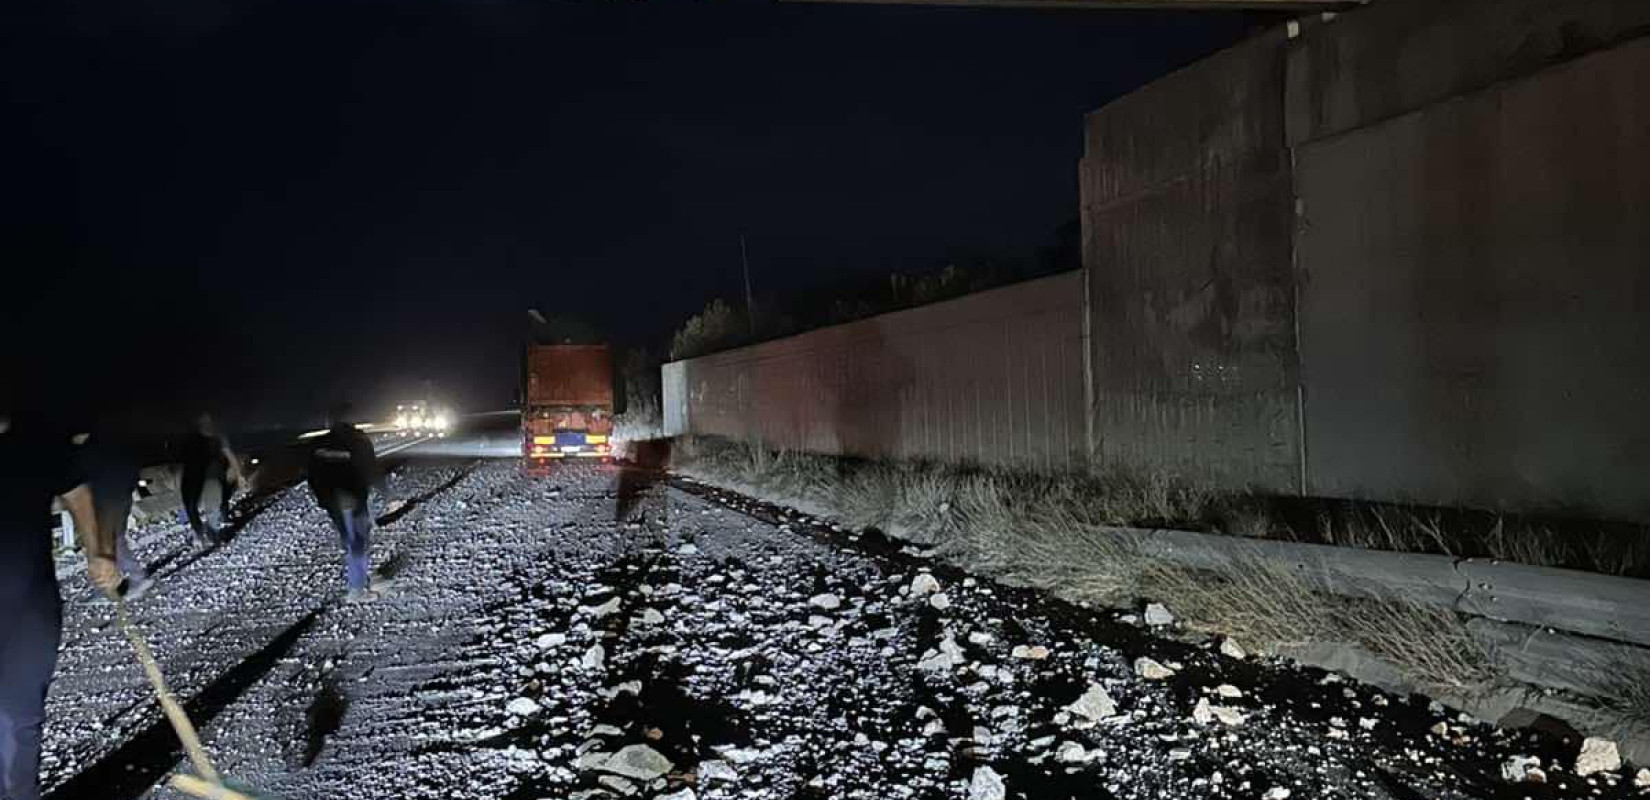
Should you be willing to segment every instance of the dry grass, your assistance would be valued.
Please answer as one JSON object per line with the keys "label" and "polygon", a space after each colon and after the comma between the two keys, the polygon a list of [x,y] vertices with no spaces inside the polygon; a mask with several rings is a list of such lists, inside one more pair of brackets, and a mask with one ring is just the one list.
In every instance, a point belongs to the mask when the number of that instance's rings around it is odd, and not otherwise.
{"label": "dry grass", "polygon": [[961,526],[955,503],[957,490],[961,481],[958,475],[936,468],[921,466],[912,467],[881,474],[894,482],[894,501],[890,520],[892,527],[908,538],[926,545],[946,543]]}
{"label": "dry grass", "polygon": [[1360,509],[1336,519],[1324,514],[1319,519],[1319,535],[1322,542],[1327,544],[1365,549],[1404,552],[1424,552],[1455,556],[1461,551],[1443,531],[1438,519],[1376,506],[1368,510]]}
{"label": "dry grass", "polygon": [[1460,615],[1448,610],[1403,600],[1354,600],[1337,602],[1337,622],[1350,638],[1397,666],[1410,678],[1427,690],[1447,689],[1468,694],[1484,690],[1502,679],[1489,648],[1469,631]]}
{"label": "dry grass", "polygon": [[988,550],[982,562],[1025,584],[1052,591],[1070,600],[1113,606],[1130,605],[1140,594],[1140,582],[1146,562],[1133,543],[1112,532],[1090,529],[1056,531],[1040,526],[1024,526],[1000,539],[1001,546]]}
{"label": "dry grass", "polygon": [[[1527,565],[1579,569],[1614,575],[1650,577],[1650,532],[1597,531],[1593,536],[1560,533],[1549,526],[1508,522],[1507,518],[1497,517],[1486,527],[1457,524],[1454,528],[1447,527],[1436,514],[1422,514],[1381,505],[1351,509],[1332,516],[1326,513],[1319,516],[1317,540],[1328,544],[1384,551],[1440,554],[1461,557],[1487,558]],[[1241,533],[1228,524],[1226,532]]]}
{"label": "dry grass", "polygon": [[700,477],[734,483],[757,490],[776,498],[814,503],[830,493],[836,483],[836,468],[833,460],[822,456],[794,451],[772,451],[752,443],[739,443],[701,437],[683,439],[673,455],[673,467]]}
{"label": "dry grass", "polygon": [[1293,540],[1297,539],[1293,532],[1278,526],[1264,509],[1254,504],[1230,506],[1221,516],[1221,521],[1218,527],[1220,532],[1245,538]]}
{"label": "dry grass", "polygon": [[1624,649],[1620,656],[1595,667],[1595,674],[1604,676],[1600,704],[1641,728],[1650,729],[1650,668],[1641,653],[1633,653]]}
{"label": "dry grass", "polygon": [[1298,572],[1258,556],[1239,557],[1230,568],[1216,572],[1160,563],[1149,566],[1143,593],[1170,606],[1188,625],[1206,632],[1228,634],[1263,650],[1315,642],[1354,641],[1393,665],[1421,687],[1470,693],[1483,690],[1500,680],[1490,651],[1470,633],[1461,616],[1448,610],[1401,600],[1354,599],[1335,596]]}
{"label": "dry grass", "polygon": [[1624,535],[1599,531],[1592,537],[1581,542],[1579,547],[1585,552],[1585,560],[1597,571],[1605,574],[1621,576],[1634,576],[1650,578],[1650,529],[1642,528],[1632,534]]}
{"label": "dry grass", "polygon": [[1503,519],[1497,519],[1491,529],[1483,538],[1483,546],[1490,556],[1500,560],[1537,566],[1560,566],[1572,563],[1568,550],[1563,541],[1549,529],[1525,527],[1510,530]]}
{"label": "dry grass", "polygon": [[886,530],[893,515],[899,487],[893,468],[879,464],[845,472],[834,485],[828,502],[836,511],[842,523],[857,529],[877,528]]}
{"label": "dry grass", "polygon": [[764,464],[765,471],[756,475],[758,485],[781,496],[814,503],[827,494],[835,475],[834,464],[829,460],[817,455],[791,451],[781,451]]}
{"label": "dry grass", "polygon": [[661,412],[656,403],[634,403],[629,410],[614,417],[613,439],[615,444],[621,444],[665,438]]}
{"label": "dry grass", "polygon": [[[1263,498],[1222,496],[1167,474],[1136,475],[1124,473],[1040,475],[1023,471],[953,467],[921,463],[860,462],[792,452],[773,453],[755,444],[688,437],[702,453],[692,458],[677,457],[678,465],[772,491],[782,491],[834,509],[845,523],[858,527],[888,528],[923,544],[946,543],[961,530],[1004,528],[1000,508],[1029,512],[1057,503],[1083,524],[1209,530],[1247,538],[1305,541],[1374,550],[1491,558],[1538,566],[1561,566],[1617,575],[1650,577],[1650,528],[1628,535],[1600,531],[1595,537],[1565,537],[1548,528],[1510,524],[1498,518],[1488,529],[1464,530],[1459,522],[1450,527],[1436,514],[1375,505],[1319,513],[1317,531],[1302,534],[1274,521]],[[621,440],[653,435],[657,420],[641,415],[615,436]],[[990,502],[969,502],[968,493],[992,498]]]}
{"label": "dry grass", "polygon": [[1091,518],[1116,525],[1163,526],[1171,524],[1199,523],[1210,517],[1214,509],[1215,496],[1211,491],[1166,473],[1139,475],[1117,471],[1093,475],[1071,475],[1049,476],[1062,483],[1073,483],[1078,488],[1073,497],[1085,506],[1085,513]]}
{"label": "dry grass", "polygon": [[1143,559],[1133,539],[1126,537],[1093,514],[1094,507],[1081,501],[1073,484],[1002,473],[983,473],[962,477],[955,496],[954,525],[956,532],[946,550],[974,569],[1011,578],[1029,585],[1059,590],[1071,599],[1112,604],[1129,601],[1137,596]]}
{"label": "dry grass", "polygon": [[1165,603],[1193,629],[1234,636],[1247,645],[1270,651],[1284,645],[1336,640],[1337,624],[1330,606],[1316,586],[1292,570],[1256,556],[1235,560],[1232,569],[1215,572],[1159,562],[1151,564],[1145,576],[1145,594]]}

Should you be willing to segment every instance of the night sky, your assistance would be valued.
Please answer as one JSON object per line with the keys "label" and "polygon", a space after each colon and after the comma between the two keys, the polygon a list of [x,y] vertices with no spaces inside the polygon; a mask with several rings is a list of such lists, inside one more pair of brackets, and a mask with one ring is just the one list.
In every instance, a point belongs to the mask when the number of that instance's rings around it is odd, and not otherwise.
{"label": "night sky", "polygon": [[1245,35],[1255,17],[1209,13],[1072,12],[674,0],[312,0],[124,0],[108,2],[6,2],[0,34],[4,89],[6,378],[67,408],[126,407],[162,413],[209,405],[244,425],[301,421],[341,398],[375,408],[429,381],[467,407],[502,407],[515,392],[516,348],[527,307],[583,315],[621,344],[654,346],[710,297],[739,294],[739,233],[747,233],[758,292],[780,294],[858,273],[933,268],[955,253],[1029,253],[1076,216],[1082,113]]}

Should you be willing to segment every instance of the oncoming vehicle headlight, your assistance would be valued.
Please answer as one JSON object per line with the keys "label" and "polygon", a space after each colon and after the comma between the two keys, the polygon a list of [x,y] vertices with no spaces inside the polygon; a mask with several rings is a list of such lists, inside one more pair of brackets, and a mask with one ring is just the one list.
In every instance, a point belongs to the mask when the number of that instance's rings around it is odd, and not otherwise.
{"label": "oncoming vehicle headlight", "polygon": [[409,424],[409,419],[407,415],[403,414],[399,414],[395,419],[395,426],[399,428],[406,428]]}
{"label": "oncoming vehicle headlight", "polygon": [[450,426],[450,420],[444,416],[438,416],[434,418],[432,425],[437,431],[446,431]]}

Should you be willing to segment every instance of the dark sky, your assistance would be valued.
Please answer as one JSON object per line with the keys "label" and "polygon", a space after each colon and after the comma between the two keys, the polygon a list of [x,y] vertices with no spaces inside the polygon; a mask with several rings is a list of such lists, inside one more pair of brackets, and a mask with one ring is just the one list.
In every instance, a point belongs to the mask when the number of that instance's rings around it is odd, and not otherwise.
{"label": "dark sky", "polygon": [[1207,13],[1072,12],[796,4],[734,0],[270,0],[122,0],[106,3],[42,0],[7,3],[0,38],[4,88],[6,317],[10,375],[68,396],[72,403],[153,407],[216,406],[245,422],[296,418],[342,398],[377,406],[429,379],[468,406],[501,406],[515,390],[515,343],[526,307],[582,314],[621,343],[655,345],[707,299],[739,292],[738,234],[748,233],[757,290],[774,293],[827,283],[837,274],[929,267],[954,252],[1029,252],[1076,215],[1082,113],[1244,35],[1255,18]]}

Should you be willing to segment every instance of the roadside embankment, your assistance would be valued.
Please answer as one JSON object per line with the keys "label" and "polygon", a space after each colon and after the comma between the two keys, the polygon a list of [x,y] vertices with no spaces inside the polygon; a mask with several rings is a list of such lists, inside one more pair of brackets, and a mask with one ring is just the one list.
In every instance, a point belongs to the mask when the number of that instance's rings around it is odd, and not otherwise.
{"label": "roadside embankment", "polygon": [[1650,762],[1650,598],[1650,580],[1428,552],[1403,552],[1143,526],[1138,520],[1207,519],[1219,499],[1165,479],[1048,475],[914,463],[896,464],[787,452],[713,439],[682,439],[675,443],[670,468],[698,480],[863,529],[874,528],[1004,584],[1039,587],[1068,600],[1125,608],[1159,601],[1193,629],[1230,636],[1253,649],[1340,671],[1392,690],[1421,693],[1507,726],[1560,722],[1585,735],[1609,738],[1635,763]]}

